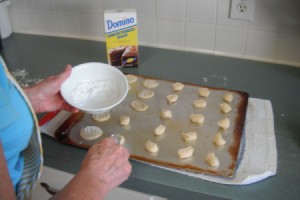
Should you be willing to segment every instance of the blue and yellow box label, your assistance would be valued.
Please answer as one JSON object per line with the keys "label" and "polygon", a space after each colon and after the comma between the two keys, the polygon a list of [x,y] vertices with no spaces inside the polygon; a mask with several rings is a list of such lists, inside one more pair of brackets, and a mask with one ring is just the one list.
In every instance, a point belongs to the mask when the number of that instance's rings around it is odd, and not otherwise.
{"label": "blue and yellow box label", "polygon": [[132,9],[127,9],[123,10],[106,10],[104,14],[105,33],[107,56],[108,60],[108,64],[119,68],[132,67],[137,67],[139,59],[138,50],[138,39],[137,20],[136,11]]}

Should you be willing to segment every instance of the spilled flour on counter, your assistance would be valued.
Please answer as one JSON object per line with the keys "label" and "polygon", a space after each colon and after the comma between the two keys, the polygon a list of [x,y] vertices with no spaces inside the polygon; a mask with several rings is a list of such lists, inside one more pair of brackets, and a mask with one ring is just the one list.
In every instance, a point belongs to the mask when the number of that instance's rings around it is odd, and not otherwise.
{"label": "spilled flour on counter", "polygon": [[42,78],[35,78],[31,77],[29,73],[24,69],[16,69],[16,70],[11,72],[12,75],[20,85],[22,87],[28,87],[34,85],[39,82],[43,80]]}
{"label": "spilled flour on counter", "polygon": [[228,79],[227,81],[227,77],[220,75],[212,75],[208,77],[203,77],[202,80],[206,83],[212,83],[217,86],[226,86]]}
{"label": "spilled flour on counter", "polygon": [[110,80],[102,80],[92,81],[86,80],[77,84],[74,88],[70,93],[70,98],[73,102],[75,104],[80,107],[97,108],[101,108],[109,106],[118,99],[119,95],[120,95],[120,91],[119,87]]}

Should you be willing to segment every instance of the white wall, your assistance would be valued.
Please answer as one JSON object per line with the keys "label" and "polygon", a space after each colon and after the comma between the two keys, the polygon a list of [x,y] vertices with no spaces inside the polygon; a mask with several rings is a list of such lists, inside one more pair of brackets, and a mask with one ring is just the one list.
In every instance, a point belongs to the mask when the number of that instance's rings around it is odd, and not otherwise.
{"label": "white wall", "polygon": [[143,45],[192,51],[258,60],[276,63],[281,63],[300,67],[300,0],[256,0],[254,17],[253,21],[236,20],[228,18],[230,4],[230,0],[11,0],[12,4],[9,8],[14,32],[58,36],[104,41],[103,18],[104,9],[131,8],[136,8],[138,17],[139,43]]}

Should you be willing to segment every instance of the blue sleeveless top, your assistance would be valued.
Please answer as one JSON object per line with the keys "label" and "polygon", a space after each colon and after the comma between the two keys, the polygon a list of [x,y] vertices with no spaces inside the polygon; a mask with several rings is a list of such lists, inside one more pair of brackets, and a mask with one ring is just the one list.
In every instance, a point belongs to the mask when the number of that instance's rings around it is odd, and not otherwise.
{"label": "blue sleeveless top", "polygon": [[34,128],[34,120],[29,107],[28,106],[23,97],[15,86],[11,82],[7,77],[3,67],[0,61],[0,140],[2,144],[4,153],[8,167],[9,172],[15,189],[16,191],[16,186],[20,179],[23,171],[24,163],[24,158],[21,152],[27,147],[29,140]]}

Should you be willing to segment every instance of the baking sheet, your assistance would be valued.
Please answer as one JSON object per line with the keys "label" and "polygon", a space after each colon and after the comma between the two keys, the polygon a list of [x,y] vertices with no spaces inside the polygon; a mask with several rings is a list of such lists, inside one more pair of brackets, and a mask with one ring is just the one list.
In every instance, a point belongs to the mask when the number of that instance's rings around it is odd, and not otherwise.
{"label": "baking sheet", "polygon": [[[173,81],[159,80],[159,87],[152,89],[154,92],[154,97],[147,99],[139,99],[136,94],[144,88],[143,84],[144,80],[150,77],[146,77],[138,76],[138,81],[132,84],[127,96],[123,102],[110,111],[111,117],[108,121],[102,122],[97,122],[92,119],[90,114],[80,113],[74,114],[63,123],[56,131],[55,136],[60,141],[85,148],[89,148],[93,144],[105,137],[109,137],[112,133],[122,134],[125,138],[124,146],[130,150],[131,158],[142,161],[178,169],[186,170],[198,173],[203,173],[229,177],[233,176],[236,169],[244,123],[248,98],[248,94],[244,92],[227,90],[215,88],[210,88],[210,95],[206,98],[201,98],[207,100],[207,108],[195,108],[192,102],[200,98],[198,94],[198,89],[205,86],[186,84],[183,91],[173,92]],[[102,137],[93,141],[86,141],[79,137],[80,128],[91,125],[98,126],[103,130],[104,134]],[[230,128],[221,132],[226,142],[225,146],[218,147],[213,143],[213,139],[216,133],[221,130],[216,123],[227,116],[231,122]],[[234,97],[231,103],[232,111],[226,115],[221,112],[219,104],[224,102],[223,95],[228,92],[232,93]],[[179,159],[177,155],[177,150],[188,146],[192,146],[195,150],[193,157],[186,159]],[[134,111],[129,104],[134,100],[143,101],[149,105],[149,110],[142,112]],[[205,157],[209,152],[214,152],[220,161],[219,167],[211,167],[205,161]],[[185,142],[181,136],[181,132],[197,131],[197,140],[192,142]],[[159,147],[158,153],[150,153],[146,151],[144,145],[147,140],[157,143]],[[205,115],[205,121],[202,125],[190,122],[190,113],[201,114]],[[161,124],[166,125],[166,130],[163,136],[154,136],[154,129]],[[172,110],[173,115],[172,119],[161,119],[160,114],[163,109],[167,109]],[[120,115],[128,115],[131,119],[131,123],[125,126],[119,125],[119,119]],[[179,95],[178,101],[172,104],[168,104],[166,96],[174,93]]]}

